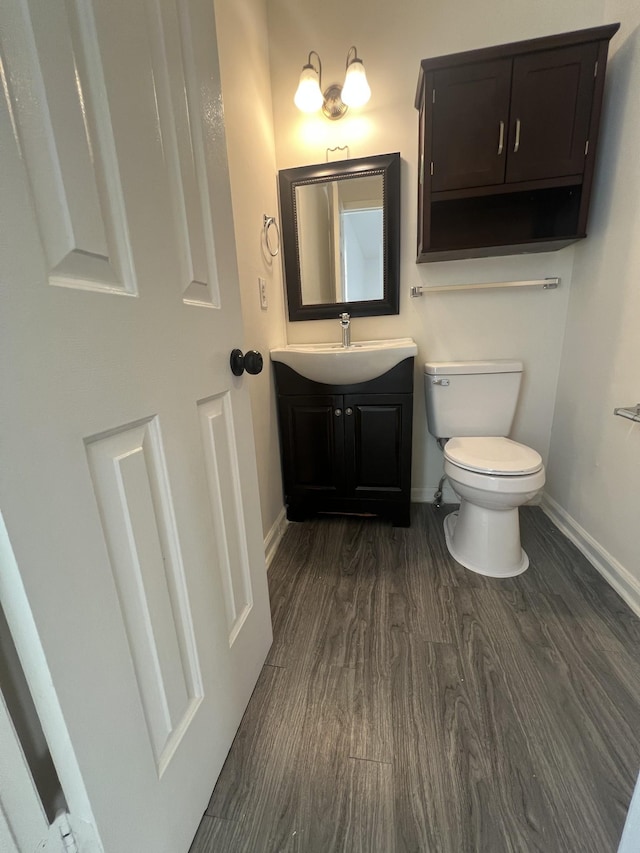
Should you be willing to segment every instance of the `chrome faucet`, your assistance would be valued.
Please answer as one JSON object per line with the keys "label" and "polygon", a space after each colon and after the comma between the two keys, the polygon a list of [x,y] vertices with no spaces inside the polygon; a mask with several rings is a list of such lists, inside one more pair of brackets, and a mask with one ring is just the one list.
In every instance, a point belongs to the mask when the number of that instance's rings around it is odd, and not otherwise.
{"label": "chrome faucet", "polygon": [[350,315],[345,312],[339,315],[340,323],[342,330],[342,343],[343,347],[347,348],[351,345],[350,340]]}

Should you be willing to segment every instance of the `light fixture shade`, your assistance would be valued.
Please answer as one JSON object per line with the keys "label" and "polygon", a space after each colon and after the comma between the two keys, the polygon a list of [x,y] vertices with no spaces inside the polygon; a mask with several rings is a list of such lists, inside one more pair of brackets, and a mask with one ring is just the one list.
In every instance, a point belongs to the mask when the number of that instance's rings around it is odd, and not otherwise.
{"label": "light fixture shade", "polygon": [[305,65],[300,75],[299,84],[294,97],[294,102],[297,108],[303,112],[310,113],[318,111],[323,106],[323,95],[320,88],[318,72],[310,65]]}
{"label": "light fixture shade", "polygon": [[361,107],[369,101],[371,94],[371,90],[368,83],[363,63],[360,59],[356,58],[349,63],[346,72],[344,85],[342,89],[342,101],[350,107]]}

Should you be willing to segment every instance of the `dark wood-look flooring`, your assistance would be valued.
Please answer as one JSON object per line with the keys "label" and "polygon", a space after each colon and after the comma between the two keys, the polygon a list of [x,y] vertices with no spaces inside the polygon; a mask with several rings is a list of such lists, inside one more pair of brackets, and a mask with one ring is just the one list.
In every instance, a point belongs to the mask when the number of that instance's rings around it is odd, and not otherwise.
{"label": "dark wood-look flooring", "polygon": [[395,528],[378,520],[334,517],[290,525],[269,573],[275,641],[190,852],[325,853],[331,851],[457,853],[485,852],[608,853],[616,850],[640,762],[640,621],[537,507],[521,510],[522,539],[531,561],[530,569],[517,579],[495,580],[475,575],[454,562],[446,550],[442,528],[445,511],[416,504],[410,529]]}

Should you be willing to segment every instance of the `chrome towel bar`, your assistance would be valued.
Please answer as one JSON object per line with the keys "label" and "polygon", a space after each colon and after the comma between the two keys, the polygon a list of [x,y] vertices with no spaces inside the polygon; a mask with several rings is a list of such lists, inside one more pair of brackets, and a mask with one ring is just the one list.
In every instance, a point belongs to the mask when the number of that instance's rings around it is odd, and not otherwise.
{"label": "chrome towel bar", "polygon": [[[275,217],[264,214],[263,217],[263,235],[265,244],[268,252],[271,257],[275,257],[279,254],[280,246],[280,231]],[[269,229],[272,227],[274,228],[276,236],[276,245],[272,246],[270,239],[270,233]]]}
{"label": "chrome towel bar", "polygon": [[424,286],[420,285],[411,287],[411,297],[418,297],[426,293],[444,292],[465,290],[470,291],[489,289],[516,288],[526,287],[533,288],[538,288],[546,290],[556,289],[560,282],[560,277],[549,277],[541,279],[479,283],[475,284],[458,284],[435,286]]}
{"label": "chrome towel bar", "polygon": [[627,407],[618,407],[614,409],[614,414],[628,419],[636,422],[640,422],[640,403],[636,403],[635,407],[631,406]]}

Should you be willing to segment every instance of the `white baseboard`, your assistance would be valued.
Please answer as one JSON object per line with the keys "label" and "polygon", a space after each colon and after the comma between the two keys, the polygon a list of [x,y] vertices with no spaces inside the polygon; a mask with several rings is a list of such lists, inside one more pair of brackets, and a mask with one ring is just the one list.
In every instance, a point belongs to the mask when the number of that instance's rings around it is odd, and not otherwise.
{"label": "white baseboard", "polygon": [[[411,488],[411,502],[416,503],[432,503],[436,492],[436,487],[418,488]],[[446,482],[443,489],[443,503],[459,503],[459,499],[455,494],[449,485]]]}
{"label": "white baseboard", "polygon": [[265,558],[267,570],[268,570],[286,529],[288,523],[286,517],[286,510],[283,506],[275,521],[264,540]]}
{"label": "white baseboard", "polygon": [[[432,503],[436,492],[436,487],[430,487],[426,488],[412,488],[411,493],[411,503]],[[456,495],[449,485],[445,484],[443,490],[443,503],[448,504],[459,504],[460,500]],[[533,499],[525,505],[538,505],[542,502],[540,495],[536,495]]]}
{"label": "white baseboard", "polygon": [[570,539],[596,569],[618,593],[634,612],[640,617],[640,581],[636,577],[608,552],[552,498],[545,493],[542,499],[542,509],[556,526]]}

